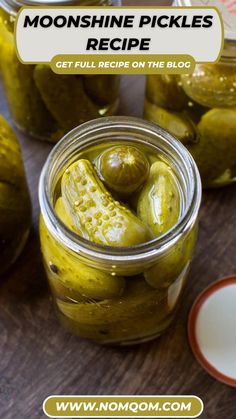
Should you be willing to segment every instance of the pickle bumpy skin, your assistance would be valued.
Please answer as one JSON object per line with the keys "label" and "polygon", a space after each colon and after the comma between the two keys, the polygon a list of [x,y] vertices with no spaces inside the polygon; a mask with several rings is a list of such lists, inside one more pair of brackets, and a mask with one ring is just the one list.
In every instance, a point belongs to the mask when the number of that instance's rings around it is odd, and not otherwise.
{"label": "pickle bumpy skin", "polygon": [[146,242],[151,239],[151,234],[148,229],[137,216],[126,207],[115,200],[112,196],[106,189],[98,177],[91,163],[87,160],[81,159],[69,167],[65,172],[62,178],[61,184],[62,196],[67,209],[71,214],[74,222],[75,228],[83,237],[95,243],[111,246],[120,247],[132,246]]}
{"label": "pickle bumpy skin", "polygon": [[120,146],[115,146],[108,149],[100,156],[97,162],[98,171],[102,179],[109,188],[113,191],[125,196],[134,193],[146,180],[149,174],[149,163],[145,155],[140,150],[132,146],[122,145]]}
{"label": "pickle bumpy skin", "polygon": [[150,227],[155,236],[159,236],[165,233],[175,225],[180,215],[180,198],[178,188],[169,166],[163,162],[156,162],[151,167],[149,178],[140,195],[138,202],[137,212],[139,217]]}

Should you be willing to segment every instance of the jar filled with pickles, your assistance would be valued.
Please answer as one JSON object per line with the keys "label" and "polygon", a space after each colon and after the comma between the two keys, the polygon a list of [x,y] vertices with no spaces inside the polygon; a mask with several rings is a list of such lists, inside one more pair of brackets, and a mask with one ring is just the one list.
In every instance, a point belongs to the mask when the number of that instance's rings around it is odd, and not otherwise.
{"label": "jar filled with pickles", "polygon": [[24,169],[20,147],[16,137],[14,133],[2,115],[0,115],[0,275],[4,274],[10,266],[14,263],[24,247],[29,234],[31,222],[31,204]]}
{"label": "jar filled with pickles", "polygon": [[[147,75],[145,107],[145,118],[157,124],[168,131],[182,142],[192,154],[199,168],[204,187],[220,187],[236,181],[236,30],[236,15],[231,13],[226,4],[218,1],[213,1],[211,5],[219,7],[223,15],[227,30],[224,49],[220,61],[215,64],[197,64],[192,74],[174,75]],[[206,3],[199,0],[185,1],[176,1],[175,5],[182,6],[202,6]]]}
{"label": "jar filled with pickles", "polygon": [[[83,122],[102,116],[112,115],[116,112],[119,102],[119,90],[120,78],[116,75],[57,75],[51,70],[49,65],[44,64],[30,65],[21,63],[17,58],[14,40],[14,24],[18,10],[22,6],[52,6],[52,1],[18,0],[2,0],[0,7],[0,53],[1,59],[0,66],[5,92],[11,115],[17,127],[36,138],[55,142],[68,132]],[[121,4],[120,0],[60,0],[53,2],[53,6],[116,6]]]}
{"label": "jar filled with pickles", "polygon": [[99,343],[125,345],[143,342],[160,336],[170,325],[176,313],[188,275],[196,241],[198,214],[201,197],[201,185],[199,172],[191,156],[184,146],[165,131],[150,123],[135,118],[112,117],[95,120],[84,124],[65,136],[55,147],[48,158],[41,175],[39,193],[41,211],[40,226],[41,246],[45,268],[57,312],[62,324],[70,331],[79,336]]}

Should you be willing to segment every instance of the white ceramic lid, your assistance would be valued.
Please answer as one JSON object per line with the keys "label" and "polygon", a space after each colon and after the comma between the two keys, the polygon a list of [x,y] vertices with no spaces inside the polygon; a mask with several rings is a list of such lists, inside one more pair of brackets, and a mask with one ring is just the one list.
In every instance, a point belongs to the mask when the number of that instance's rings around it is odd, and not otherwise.
{"label": "white ceramic lid", "polygon": [[177,4],[180,6],[196,6],[217,7],[220,11],[223,18],[225,30],[225,37],[227,40],[236,41],[236,0],[177,0]]}
{"label": "white ceramic lid", "polygon": [[195,356],[198,361],[207,372],[215,378],[220,381],[231,386],[236,387],[236,277],[231,277],[215,282],[202,292],[195,302],[190,312],[188,326],[188,333],[190,345]]}

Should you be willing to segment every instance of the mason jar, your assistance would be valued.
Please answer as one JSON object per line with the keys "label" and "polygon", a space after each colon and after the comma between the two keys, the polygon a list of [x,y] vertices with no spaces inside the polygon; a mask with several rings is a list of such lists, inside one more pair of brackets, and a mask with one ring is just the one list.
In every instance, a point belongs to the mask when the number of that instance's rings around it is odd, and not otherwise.
{"label": "mason jar", "polygon": [[[125,345],[143,342],[160,336],[170,325],[176,313],[187,278],[196,240],[198,215],[201,198],[201,185],[199,173],[193,159],[184,146],[167,132],[155,125],[139,119],[124,117],[110,117],[87,122],[69,133],[57,144],[47,159],[40,178],[39,197],[41,210],[40,225],[40,237],[44,264],[56,309],[61,322],[68,330],[84,338],[104,344],[114,344]],[[70,172],[69,166],[80,159],[93,159],[98,150],[102,150],[108,146],[125,145],[134,146],[152,156],[159,155],[168,164],[177,180],[180,199],[180,215],[174,226],[165,233],[144,243],[127,247],[115,247],[95,243],[71,231],[69,222],[65,225],[54,208],[60,194],[62,174]],[[95,216],[101,224],[100,217],[109,220],[114,214]],[[80,189],[81,198],[86,201],[86,194]],[[131,202],[130,207],[135,208],[135,202]]]}
{"label": "mason jar", "polygon": [[119,86],[120,78],[116,75],[58,75],[51,71],[50,66],[45,64],[30,65],[21,63],[17,58],[14,41],[14,24],[17,13],[21,6],[49,6],[53,5],[64,6],[68,5],[81,6],[104,6],[121,5],[121,0],[76,0],[72,1],[64,0],[55,1],[17,0],[2,0],[0,7],[0,73],[2,73],[3,84],[11,115],[17,127],[36,138],[55,142],[66,133],[83,122],[102,116],[112,115],[117,111],[119,99]]}
{"label": "mason jar", "polygon": [[[236,15],[230,12],[229,2],[215,1],[210,4],[220,8],[225,22],[227,22],[225,34],[225,46],[220,61],[215,64],[197,64],[193,73],[179,76],[175,75],[147,75],[145,107],[145,118],[157,124],[168,131],[182,142],[192,154],[198,166],[204,187],[220,187],[236,181],[236,30]],[[181,6],[197,6],[206,5],[206,3],[199,0],[178,0],[174,5]]]}
{"label": "mason jar", "polygon": [[4,118],[0,114],[0,275],[4,274],[7,270],[16,260],[23,249],[29,234],[31,223],[31,204],[26,179],[21,153],[20,146],[14,133]]}

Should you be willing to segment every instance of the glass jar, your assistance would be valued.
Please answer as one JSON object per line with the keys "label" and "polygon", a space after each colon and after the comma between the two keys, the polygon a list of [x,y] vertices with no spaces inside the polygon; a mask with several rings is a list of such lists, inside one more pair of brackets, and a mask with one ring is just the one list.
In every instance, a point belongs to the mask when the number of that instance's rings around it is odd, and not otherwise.
{"label": "glass jar", "polygon": [[[41,211],[40,230],[41,246],[45,267],[58,315],[63,325],[72,332],[80,336],[100,343],[125,345],[143,342],[161,335],[171,323],[176,312],[188,274],[197,235],[197,220],[201,197],[201,185],[199,173],[192,158],[186,149],[168,133],[154,125],[135,118],[121,117],[111,117],[85,123],[64,137],[50,154],[41,174],[39,189],[39,195]],[[89,155],[91,147],[103,146],[109,141],[116,145],[123,143],[145,148],[154,153],[160,153],[171,166],[178,180],[181,204],[181,216],[175,226],[165,234],[147,243],[124,248],[99,245],[80,237],[67,228],[56,215],[54,207],[62,174],[74,162]]]}
{"label": "glass jar", "polygon": [[[163,128],[167,130],[184,144],[192,154],[198,166],[204,187],[220,187],[236,181],[236,41],[235,32],[235,14],[234,19],[234,32],[230,31],[226,33],[225,47],[220,61],[215,64],[198,64],[192,74],[178,76],[174,75],[147,75],[145,107],[144,115],[146,119],[156,123]],[[206,5],[206,2],[196,1],[178,1],[174,5]],[[226,3],[214,1],[214,5],[225,7]],[[229,24],[225,27],[229,29]]]}
{"label": "glass jar", "polygon": [[20,149],[19,145],[14,133],[4,118],[0,114],[0,275],[2,275],[15,261],[21,252],[25,244],[29,234],[31,219],[31,205],[26,180]]}
{"label": "glass jar", "polygon": [[98,6],[121,5],[120,0],[88,0],[60,1],[10,0],[2,0],[0,8],[0,50],[1,60],[0,65],[5,92],[11,114],[15,123],[20,129],[37,138],[55,142],[67,132],[82,123],[100,116],[113,115],[118,109],[120,76],[112,75],[58,75],[52,72],[49,65],[41,64],[34,65],[22,64],[18,59],[16,54],[13,34],[15,17],[20,6],[27,5],[67,5]]}

